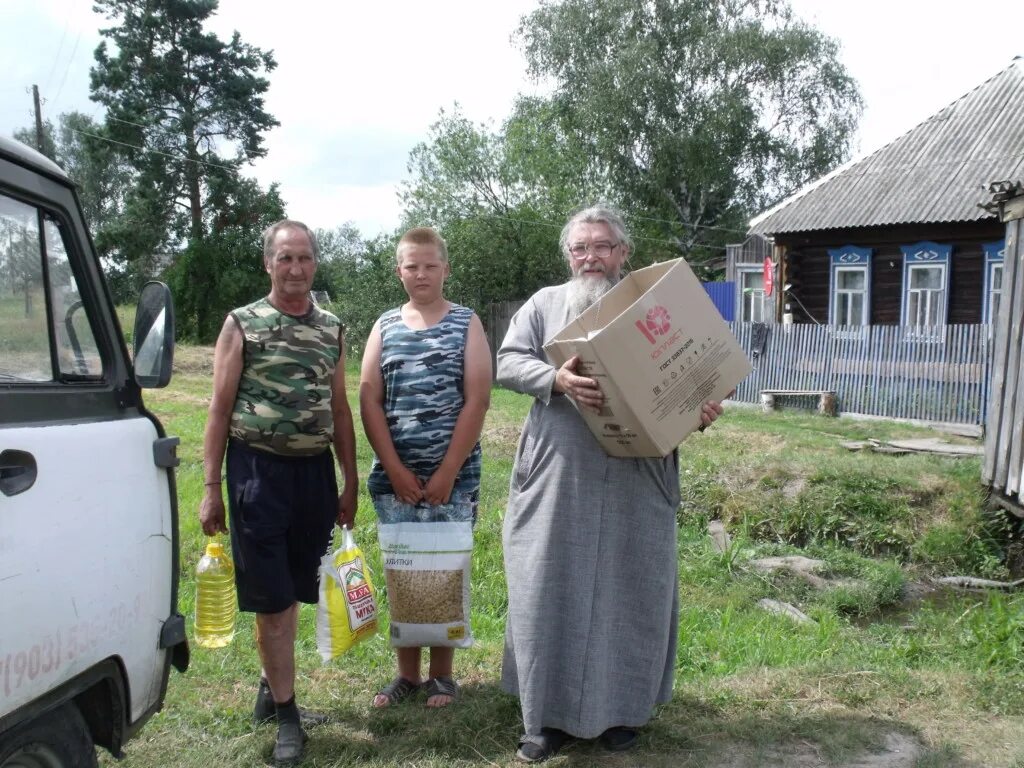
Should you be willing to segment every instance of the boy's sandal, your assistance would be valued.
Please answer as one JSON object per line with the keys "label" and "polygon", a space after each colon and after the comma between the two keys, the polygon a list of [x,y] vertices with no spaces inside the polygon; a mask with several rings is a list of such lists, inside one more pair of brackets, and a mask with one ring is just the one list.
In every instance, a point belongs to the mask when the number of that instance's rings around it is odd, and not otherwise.
{"label": "boy's sandal", "polygon": [[423,685],[428,701],[431,697],[438,696],[445,696],[450,697],[453,701],[458,697],[459,691],[459,685],[449,676],[439,676],[428,679]]}
{"label": "boy's sandal", "polygon": [[387,685],[378,692],[377,695],[383,695],[387,700],[387,704],[380,706],[393,706],[415,694],[421,688],[421,684],[413,682],[401,676],[395,678]]}
{"label": "boy's sandal", "polygon": [[555,756],[564,743],[572,737],[557,728],[543,728],[540,735],[524,735],[520,738],[515,756],[517,761],[525,763],[538,763],[543,762]]}

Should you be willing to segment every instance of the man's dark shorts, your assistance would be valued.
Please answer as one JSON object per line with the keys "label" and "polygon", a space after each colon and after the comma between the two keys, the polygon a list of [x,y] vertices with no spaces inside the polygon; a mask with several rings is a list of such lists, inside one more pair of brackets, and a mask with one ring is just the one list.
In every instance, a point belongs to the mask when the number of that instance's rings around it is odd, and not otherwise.
{"label": "man's dark shorts", "polygon": [[321,557],[330,546],[333,527],[337,519],[338,496],[333,457],[330,449],[314,457],[284,457],[249,448],[239,441],[229,440],[226,461],[231,540],[239,608],[244,612],[277,613],[287,609],[295,602],[314,603],[318,602],[318,570]]}

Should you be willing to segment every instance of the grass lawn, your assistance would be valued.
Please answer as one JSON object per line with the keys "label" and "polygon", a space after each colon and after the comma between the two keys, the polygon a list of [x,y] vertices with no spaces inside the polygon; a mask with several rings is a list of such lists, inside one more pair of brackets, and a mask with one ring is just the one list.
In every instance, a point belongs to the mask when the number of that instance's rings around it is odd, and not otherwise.
{"label": "grass lawn", "polygon": [[[839,441],[934,435],[921,427],[734,407],[713,428],[688,440],[681,450],[683,503],[679,516],[681,610],[675,698],[657,711],[635,751],[614,756],[587,742],[569,746],[549,766],[917,766],[1024,766],[1024,598],[1015,594],[960,594],[919,589],[931,575],[969,575],[1006,579],[1005,548],[1017,535],[1002,516],[984,511],[978,459],[915,454],[899,456],[847,451]],[[331,713],[331,724],[312,730],[304,766],[509,766],[521,725],[517,702],[499,689],[506,596],[499,538],[509,476],[520,425],[530,404],[526,397],[495,390],[484,432],[484,477],[473,567],[473,647],[455,655],[463,695],[454,707],[428,711],[419,700],[384,711],[368,707],[374,692],[394,675],[394,657],[385,630],[334,663],[321,665],[315,647],[312,607],[302,613],[297,659],[299,702]],[[122,766],[247,766],[267,764],[275,730],[250,724],[259,666],[253,643],[251,615],[241,615],[234,643],[212,652],[194,646],[187,674],[172,673],[165,707],[127,747]],[[147,393],[146,402],[181,441],[178,482],[181,523],[181,611],[189,616],[193,608],[193,575],[204,541],[196,516],[202,488],[201,440],[211,383],[210,349],[178,349],[178,370],[168,390]],[[794,574],[767,574],[751,566],[753,558],[797,553],[823,560],[828,587],[820,590]],[[355,533],[375,575],[381,574],[372,507],[363,490]],[[814,620],[806,625],[756,607],[762,597],[789,602]],[[357,422],[359,469],[364,477],[372,457],[358,422],[355,369],[350,367],[349,391]],[[733,539],[724,552],[716,550],[706,532],[709,519],[722,520]]]}

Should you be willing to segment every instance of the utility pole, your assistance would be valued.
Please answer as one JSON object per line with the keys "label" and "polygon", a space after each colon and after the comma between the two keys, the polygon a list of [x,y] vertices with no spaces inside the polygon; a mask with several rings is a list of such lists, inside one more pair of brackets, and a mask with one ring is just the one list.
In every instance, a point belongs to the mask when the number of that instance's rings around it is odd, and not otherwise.
{"label": "utility pole", "polygon": [[41,114],[40,100],[38,86],[33,84],[32,88],[33,94],[35,123],[37,150],[41,153],[45,154],[43,140],[43,130]]}

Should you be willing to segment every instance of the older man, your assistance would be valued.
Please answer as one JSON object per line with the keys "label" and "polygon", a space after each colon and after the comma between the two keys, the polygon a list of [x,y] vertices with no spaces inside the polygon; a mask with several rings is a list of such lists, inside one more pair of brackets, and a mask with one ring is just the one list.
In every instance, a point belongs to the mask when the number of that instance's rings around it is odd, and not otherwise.
{"label": "older man", "polygon": [[[254,714],[257,723],[276,718],[279,727],[272,757],[279,766],[299,761],[306,738],[301,724],[327,719],[296,707],[294,651],[299,603],[317,603],[318,561],[329,546],[334,523],[350,526],[354,519],[358,486],[352,418],[345,389],[343,328],[337,317],[314,306],[309,293],[317,266],[317,243],[311,231],[301,222],[285,220],[272,225],[264,235],[264,264],[272,285],[268,296],[228,314],[217,341],[214,358],[213,391],[204,438],[205,493],[200,510],[201,525],[207,536],[226,531],[221,472],[226,449],[226,478],[239,609],[256,613],[256,642],[263,668]],[[333,445],[344,477],[344,490],[339,497],[331,450]]]}
{"label": "older man", "polygon": [[[573,275],[568,283],[539,290],[515,315],[497,357],[497,379],[502,386],[535,397],[518,445],[502,536],[509,598],[502,680],[504,689],[520,698],[525,731],[515,756],[522,762],[540,762],[553,756],[568,738],[599,738],[604,747],[615,752],[632,747],[655,705],[671,699],[678,618],[676,513],[679,503],[678,458],[675,451],[661,460],[608,457],[585,424],[576,407],[599,409],[604,399],[596,380],[576,374],[577,357],[557,369],[547,361],[542,345],[617,282],[632,245],[621,217],[609,208],[592,207],[575,214],[562,231],[561,246]],[[702,423],[709,426],[723,410],[716,401],[703,405]]]}

